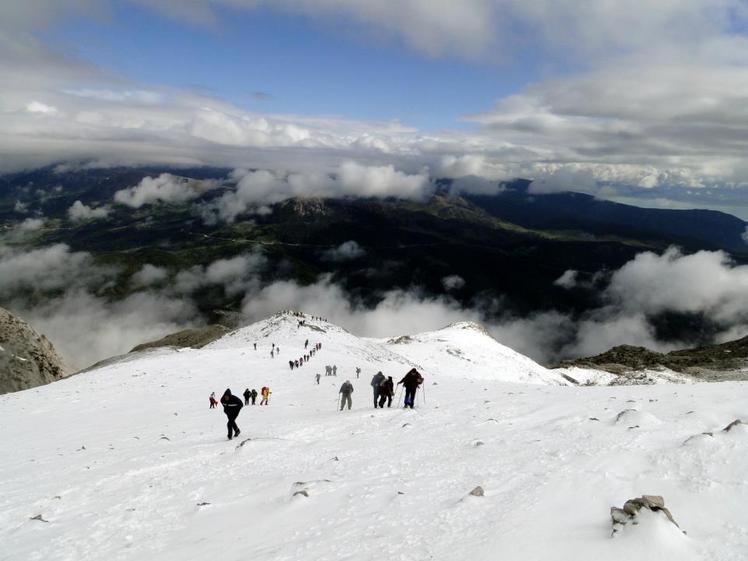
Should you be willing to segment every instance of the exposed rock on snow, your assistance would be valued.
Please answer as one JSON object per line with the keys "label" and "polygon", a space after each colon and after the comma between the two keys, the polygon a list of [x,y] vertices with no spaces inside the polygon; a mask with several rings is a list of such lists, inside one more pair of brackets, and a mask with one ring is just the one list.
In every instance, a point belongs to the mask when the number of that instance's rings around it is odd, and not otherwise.
{"label": "exposed rock on snow", "polygon": [[472,496],[478,497],[482,497],[486,494],[485,493],[484,489],[480,486],[476,486],[473,490],[471,490],[469,494]]}
{"label": "exposed rock on snow", "polygon": [[194,348],[201,348],[219,339],[231,331],[223,325],[213,324],[199,328],[187,329],[174,333],[170,334],[160,339],[140,344],[133,348],[130,352],[137,352],[152,348],[169,347],[183,348],[187,347]]}
{"label": "exposed rock on snow", "polygon": [[613,527],[612,536],[616,536],[622,529],[628,525],[638,525],[640,522],[639,514],[642,509],[646,509],[652,512],[661,513],[673,524],[678,528],[680,527],[675,521],[669,510],[665,506],[663,496],[647,495],[641,497],[629,500],[624,503],[623,508],[611,507],[610,511]]}
{"label": "exposed rock on snow", "polygon": [[63,362],[51,343],[45,336],[41,335],[25,322],[4,309],[0,307],[0,394],[17,391],[49,383],[64,378],[66,371]]}
{"label": "exposed rock on snow", "polygon": [[726,426],[723,430],[725,432],[729,432],[736,427],[737,427],[744,424],[741,419],[736,419]]}

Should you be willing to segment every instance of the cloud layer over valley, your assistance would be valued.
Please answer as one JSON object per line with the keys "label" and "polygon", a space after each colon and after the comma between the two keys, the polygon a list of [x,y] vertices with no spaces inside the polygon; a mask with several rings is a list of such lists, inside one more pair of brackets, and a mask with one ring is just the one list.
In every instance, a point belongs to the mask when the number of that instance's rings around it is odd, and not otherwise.
{"label": "cloud layer over valley", "polygon": [[[748,335],[748,302],[744,297],[748,288],[748,266],[735,266],[724,253],[704,251],[685,256],[673,248],[662,255],[644,252],[607,277],[598,306],[576,317],[551,311],[516,317],[503,312],[500,301],[477,301],[465,308],[449,295],[433,295],[416,286],[381,293],[377,304],[369,307],[350,295],[327,273],[306,286],[292,280],[262,281],[270,265],[262,252],[252,252],[181,270],[171,270],[148,263],[128,278],[132,291],[126,297],[114,297],[110,291],[125,272],[96,262],[91,256],[61,244],[27,252],[5,249],[0,252],[0,295],[5,305],[50,338],[71,365],[80,368],[106,357],[127,352],[135,345],[187,327],[203,325],[207,319],[197,310],[196,291],[212,289],[240,302],[243,322],[256,321],[282,309],[296,309],[325,317],[361,336],[384,337],[437,329],[457,320],[482,321],[499,341],[540,361],[596,354],[618,344],[642,345],[663,351],[686,345],[688,341],[662,340],[657,331],[657,315],[664,313],[700,314],[713,324],[718,341]],[[569,290],[592,290],[577,274],[566,273],[562,284]],[[455,275],[444,279],[445,286],[460,288],[465,281]],[[349,259],[358,254],[349,247],[337,249]]]}

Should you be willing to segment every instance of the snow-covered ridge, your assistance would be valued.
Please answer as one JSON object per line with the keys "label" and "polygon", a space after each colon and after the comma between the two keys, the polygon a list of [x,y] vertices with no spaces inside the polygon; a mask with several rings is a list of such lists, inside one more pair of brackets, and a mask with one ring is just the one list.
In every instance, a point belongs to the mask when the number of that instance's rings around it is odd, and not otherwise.
{"label": "snow-covered ridge", "polygon": [[479,324],[472,322],[457,322],[437,331],[379,339],[361,338],[326,320],[292,312],[281,312],[266,319],[232,332],[206,347],[206,349],[240,349],[253,348],[254,343],[267,342],[280,346],[283,352],[285,341],[309,340],[311,344],[321,342],[324,348],[330,350],[349,371],[357,366],[367,371],[383,370],[389,367],[402,368],[418,367],[425,375],[452,376],[475,379],[492,379],[512,382],[566,385],[570,383],[558,373],[544,368],[527,357],[499,343]]}
{"label": "snow-covered ridge", "polygon": [[[734,419],[746,419],[745,383],[603,387],[557,386],[542,368],[472,328],[455,327],[414,335],[399,343],[362,339],[323,321],[274,317],[234,332],[204,349],[153,350],[42,387],[0,396],[0,434],[7,453],[0,455],[0,557],[5,561],[102,561],[180,561],[205,558],[273,560],[376,561],[383,559],[459,561],[497,559],[554,561],[655,559],[684,561],[743,559],[748,547],[748,487],[743,469],[748,459],[748,429]],[[376,369],[397,379],[415,362],[427,378],[417,397],[415,410],[402,410],[398,394],[391,408],[374,410],[370,380]],[[612,540],[609,508],[641,494],[660,494],[687,535],[661,520],[644,518]],[[272,392],[269,407],[245,406],[238,418],[240,437],[227,442],[223,411],[208,408],[208,394],[230,388],[236,393],[268,385]],[[323,347],[304,367],[290,371],[288,361],[303,354],[306,339]],[[354,385],[352,410],[339,412],[338,390],[346,378]],[[338,377],[323,376],[326,364],[337,365]],[[478,485],[484,493],[470,494]]]}

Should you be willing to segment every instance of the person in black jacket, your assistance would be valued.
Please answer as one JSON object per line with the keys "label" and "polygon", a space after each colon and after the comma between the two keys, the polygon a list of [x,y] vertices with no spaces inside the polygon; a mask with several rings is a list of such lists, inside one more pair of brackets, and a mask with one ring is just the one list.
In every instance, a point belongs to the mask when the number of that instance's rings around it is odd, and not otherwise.
{"label": "person in black jacket", "polygon": [[228,420],[227,424],[228,434],[228,439],[232,440],[232,431],[234,437],[240,435],[240,430],[235,422],[243,405],[242,401],[239,397],[232,395],[231,390],[227,388],[221,399],[221,403]]}
{"label": "person in black jacket", "polygon": [[385,377],[381,371],[372,377],[371,384],[373,391],[373,399],[374,407],[377,408],[378,406],[378,401],[380,393],[380,385],[385,381]]}
{"label": "person in black jacket", "polygon": [[245,406],[249,404],[249,401],[251,397],[251,392],[247,387],[243,393],[244,400],[244,404]]}
{"label": "person in black jacket", "polygon": [[378,406],[383,409],[386,400],[388,408],[391,407],[392,399],[394,395],[394,382],[391,376],[388,376],[386,380],[381,383],[379,389],[379,401]]}
{"label": "person in black jacket", "polygon": [[251,399],[252,405],[255,405],[256,399],[258,395],[258,394],[257,390],[253,388],[251,392]]}
{"label": "person in black jacket", "polygon": [[405,408],[409,407],[413,410],[416,391],[423,382],[424,380],[420,373],[413,367],[397,384],[403,384],[405,391],[404,406]]}

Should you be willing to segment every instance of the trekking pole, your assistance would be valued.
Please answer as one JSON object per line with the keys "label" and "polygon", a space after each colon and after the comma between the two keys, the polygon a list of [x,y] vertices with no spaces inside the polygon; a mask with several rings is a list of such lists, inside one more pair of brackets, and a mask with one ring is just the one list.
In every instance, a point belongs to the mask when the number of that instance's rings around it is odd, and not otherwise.
{"label": "trekking pole", "polygon": [[403,387],[401,386],[398,393],[398,400],[397,398],[398,407],[400,407],[400,402],[402,395]]}

